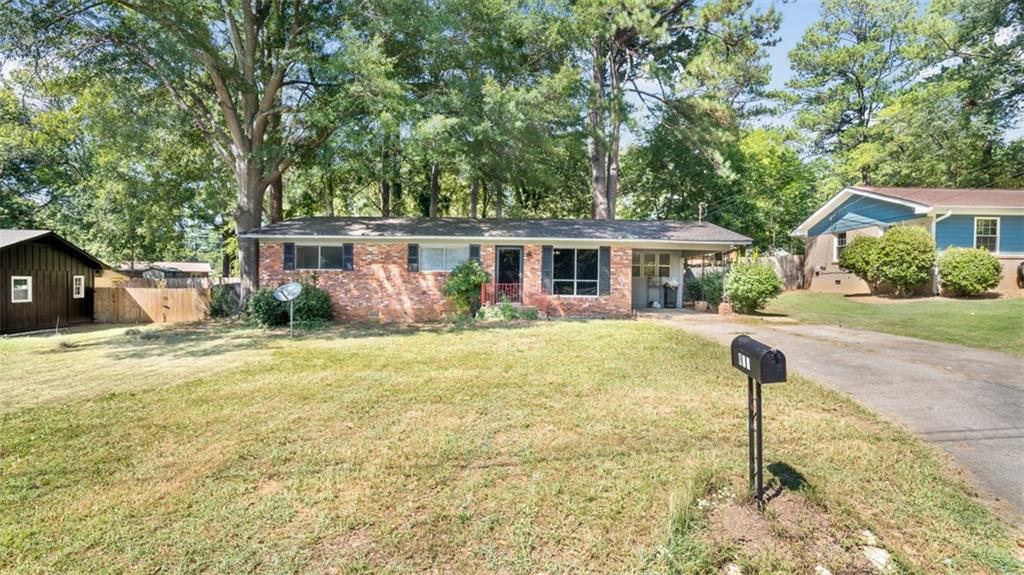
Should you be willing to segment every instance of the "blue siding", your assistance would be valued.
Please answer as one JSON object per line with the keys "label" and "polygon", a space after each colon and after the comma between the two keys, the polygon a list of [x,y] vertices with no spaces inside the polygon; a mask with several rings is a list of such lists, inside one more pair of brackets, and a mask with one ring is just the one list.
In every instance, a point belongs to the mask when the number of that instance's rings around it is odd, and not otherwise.
{"label": "blue siding", "polygon": [[1024,253],[1024,216],[991,216],[984,214],[973,214],[969,215],[952,215],[936,223],[936,244],[941,251],[951,247],[974,247],[974,217],[998,217],[1000,221],[999,236],[999,252],[1004,253],[1010,253],[1017,254]]}
{"label": "blue siding", "polygon": [[856,195],[848,199],[835,209],[826,217],[810,228],[808,235],[812,237],[827,233],[840,232],[873,226],[885,226],[919,217],[911,207],[863,196]]}

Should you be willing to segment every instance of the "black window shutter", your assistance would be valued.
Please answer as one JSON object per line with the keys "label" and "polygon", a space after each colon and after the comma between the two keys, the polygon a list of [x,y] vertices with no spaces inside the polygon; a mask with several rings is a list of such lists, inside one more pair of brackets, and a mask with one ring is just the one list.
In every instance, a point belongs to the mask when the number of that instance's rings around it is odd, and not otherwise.
{"label": "black window shutter", "polygon": [[283,243],[283,270],[295,270],[295,243]]}
{"label": "black window shutter", "polygon": [[343,270],[350,271],[354,270],[354,263],[353,244],[349,243],[345,243],[343,246],[343,265],[342,263]]}
{"label": "black window shutter", "polygon": [[553,293],[553,247],[549,245],[542,246],[542,292],[549,294]]}
{"label": "black window shutter", "polygon": [[469,259],[477,261],[479,264],[480,260],[480,244],[469,244]]}
{"label": "black window shutter", "polygon": [[418,244],[408,244],[407,261],[408,271],[415,272],[419,271],[418,254]]}
{"label": "black window shutter", "polygon": [[611,273],[610,269],[611,263],[611,248],[608,246],[601,246],[599,250],[599,295],[609,295],[611,292]]}

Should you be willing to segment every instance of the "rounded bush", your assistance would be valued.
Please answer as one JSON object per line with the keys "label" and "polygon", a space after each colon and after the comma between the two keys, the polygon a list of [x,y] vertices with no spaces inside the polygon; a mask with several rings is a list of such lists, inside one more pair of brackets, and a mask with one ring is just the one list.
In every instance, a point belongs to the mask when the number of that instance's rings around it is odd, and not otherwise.
{"label": "rounded bush", "polygon": [[718,306],[722,301],[724,292],[725,272],[710,272],[705,274],[703,278],[699,277],[695,277],[685,282],[684,293],[688,301],[705,301],[714,306]]}
{"label": "rounded bush", "polygon": [[[323,289],[313,283],[303,283],[301,293],[294,301],[294,318],[296,323],[315,325],[324,323],[333,320],[333,305],[329,294]],[[286,309],[288,304],[283,304]]]}
{"label": "rounded bush", "polygon": [[879,279],[877,275],[879,247],[881,242],[880,238],[871,236],[857,236],[848,243],[840,255],[838,263],[839,267],[852,273],[867,283],[870,287],[872,292],[876,291]]}
{"label": "rounded bush", "polygon": [[879,280],[891,285],[898,295],[908,295],[916,288],[931,278],[935,262],[935,245],[932,237],[924,227],[912,225],[900,225],[889,228],[879,240],[876,274]]}
{"label": "rounded bush", "polygon": [[763,309],[768,302],[782,293],[783,283],[773,267],[756,260],[738,262],[731,268],[725,283],[725,291],[736,312],[746,314],[751,314]]}
{"label": "rounded bush", "polygon": [[218,318],[229,317],[233,315],[238,311],[239,301],[239,297],[234,285],[215,285],[212,289],[210,308],[210,313],[211,317]]}
{"label": "rounded bush", "polygon": [[478,261],[473,258],[457,266],[451,271],[442,287],[442,293],[454,306],[458,314],[465,315],[473,313],[480,305],[480,293],[482,284],[489,280],[489,276]]}
{"label": "rounded bush", "polygon": [[[323,289],[312,283],[302,283],[302,290],[300,294],[294,301],[294,318],[296,325],[318,326],[333,319],[333,308],[329,294]],[[259,327],[270,327],[287,325],[289,318],[289,304],[277,300],[273,295],[274,289],[269,287],[260,289],[250,297],[247,307],[249,322],[253,325]]]}
{"label": "rounded bush", "polygon": [[274,297],[272,288],[262,288],[251,295],[247,303],[247,311],[249,323],[257,327],[273,327],[286,323],[288,318],[288,309],[285,303],[279,301]]}
{"label": "rounded bush", "polygon": [[950,248],[939,259],[938,265],[943,290],[957,296],[967,296],[981,294],[996,287],[1002,277],[1002,267],[997,257],[986,250],[975,248]]}

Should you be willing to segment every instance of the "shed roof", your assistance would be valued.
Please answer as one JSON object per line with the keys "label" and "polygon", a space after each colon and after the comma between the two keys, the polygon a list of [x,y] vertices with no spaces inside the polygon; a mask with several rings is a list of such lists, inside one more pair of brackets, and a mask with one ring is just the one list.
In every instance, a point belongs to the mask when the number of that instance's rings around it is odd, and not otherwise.
{"label": "shed roof", "polygon": [[207,262],[164,261],[155,261],[153,262],[123,262],[118,265],[118,269],[122,271],[140,270],[155,269],[163,271],[172,272],[176,271],[190,273],[212,273],[212,266]]}
{"label": "shed roof", "polygon": [[355,239],[362,238],[440,239],[447,238],[470,239],[487,241],[560,240],[576,240],[732,244],[742,245],[751,243],[750,238],[713,224],[674,220],[517,219],[424,218],[334,217],[306,217],[270,224],[243,234],[243,237],[263,239],[292,239],[308,237]]}
{"label": "shed roof", "polygon": [[68,250],[75,253],[80,257],[88,262],[97,270],[107,267],[104,263],[54,232],[47,230],[7,230],[0,230],[0,249],[16,245],[24,242],[33,241],[51,242],[63,246]]}

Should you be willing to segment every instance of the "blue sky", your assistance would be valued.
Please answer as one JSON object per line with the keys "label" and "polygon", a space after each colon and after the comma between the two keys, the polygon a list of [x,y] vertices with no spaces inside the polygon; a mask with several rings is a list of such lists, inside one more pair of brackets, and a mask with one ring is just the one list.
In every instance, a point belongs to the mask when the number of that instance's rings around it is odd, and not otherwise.
{"label": "blue sky", "polygon": [[[782,89],[792,75],[789,64],[788,55],[789,51],[796,46],[805,31],[818,17],[821,4],[819,0],[796,0],[784,3],[775,3],[776,9],[781,13],[782,19],[779,35],[780,41],[777,45],[769,48],[769,61],[772,67],[772,73],[771,88]],[[766,9],[773,4],[770,0],[757,0],[754,4],[756,9]]]}

